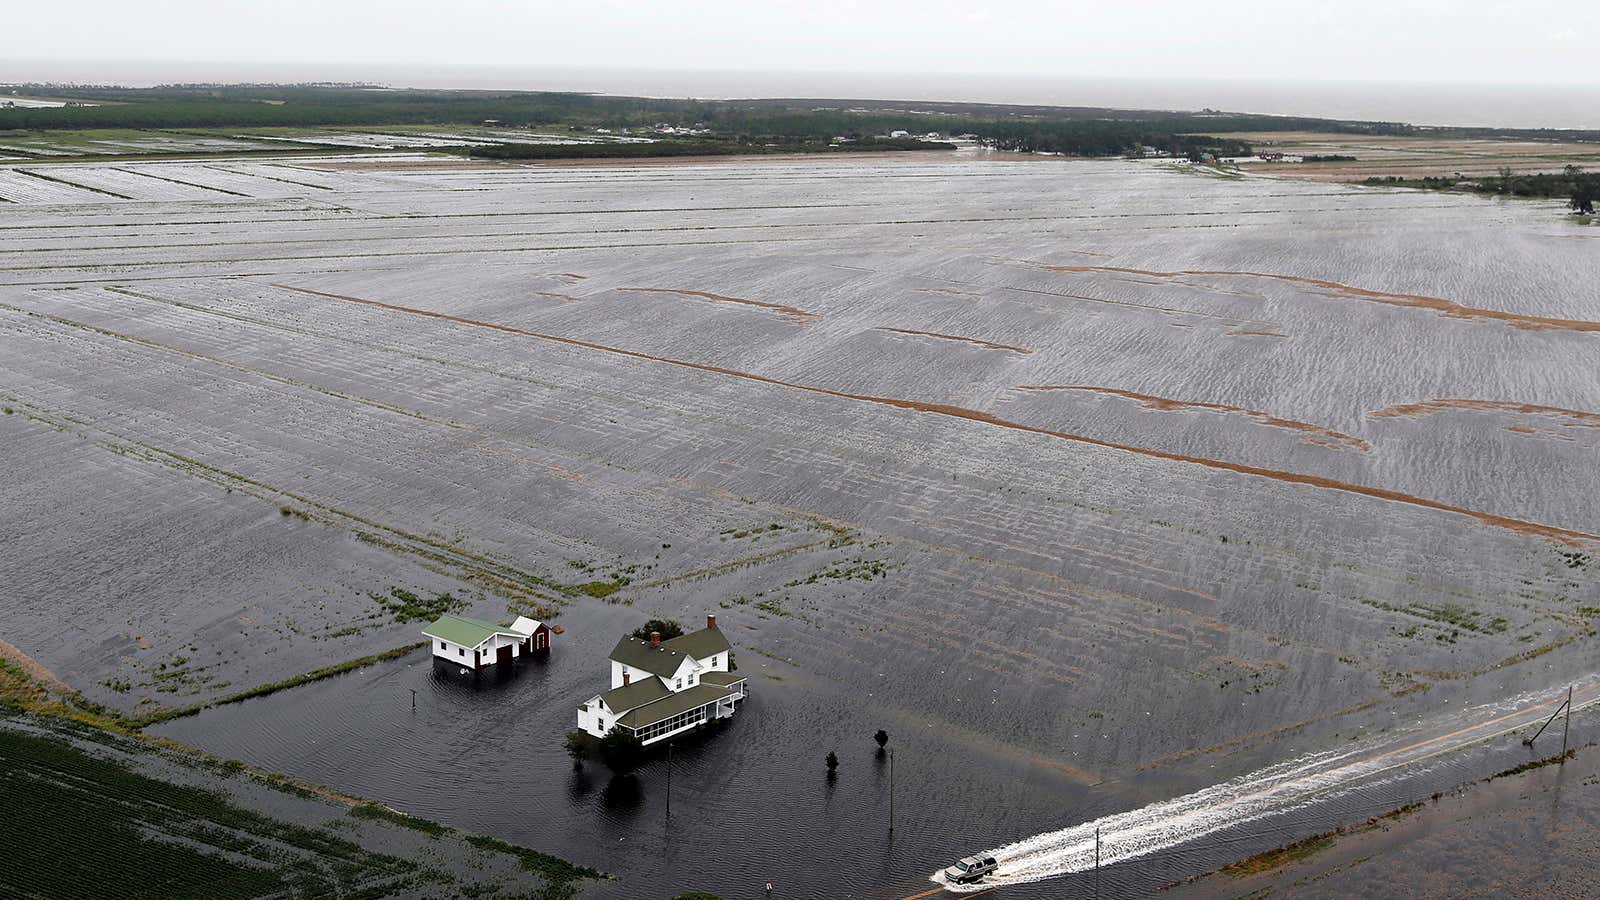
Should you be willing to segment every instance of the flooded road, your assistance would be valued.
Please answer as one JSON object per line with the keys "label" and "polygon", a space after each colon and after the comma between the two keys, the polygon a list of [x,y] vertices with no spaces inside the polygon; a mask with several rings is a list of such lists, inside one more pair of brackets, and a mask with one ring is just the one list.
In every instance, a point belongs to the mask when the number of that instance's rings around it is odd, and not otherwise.
{"label": "flooded road", "polygon": [[[973,893],[988,887],[1019,885],[1086,872],[1178,849],[1226,831],[1248,829],[1262,819],[1284,819],[1301,810],[1313,811],[1318,804],[1360,791],[1364,799],[1377,792],[1401,797],[1401,786],[1430,760],[1513,734],[1532,739],[1555,711],[1564,711],[1565,697],[1524,696],[1473,708],[1384,738],[1287,762],[1182,797],[1006,845],[980,854],[998,859],[999,870],[980,885],[944,885],[950,893]],[[1600,702],[1600,678],[1591,678],[1576,687],[1570,704],[1574,714]],[[1582,723],[1579,744],[1592,732],[1593,722]],[[1561,747],[1559,730],[1541,748]]]}

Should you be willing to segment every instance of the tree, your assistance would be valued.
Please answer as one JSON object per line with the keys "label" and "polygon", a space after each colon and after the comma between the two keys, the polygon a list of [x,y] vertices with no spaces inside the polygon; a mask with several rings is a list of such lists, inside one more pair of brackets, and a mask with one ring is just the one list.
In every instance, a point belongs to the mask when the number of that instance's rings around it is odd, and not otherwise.
{"label": "tree", "polygon": [[825,761],[829,774],[832,775],[838,767],[839,761],[835,752],[831,751],[827,755]]}
{"label": "tree", "polygon": [[1594,182],[1585,182],[1575,183],[1568,206],[1577,214],[1588,215],[1594,214],[1594,205],[1598,192],[1594,184]]}
{"label": "tree", "polygon": [[621,728],[615,727],[597,742],[596,751],[601,761],[617,775],[626,775],[638,767],[643,760],[644,754],[642,743],[633,733]]}
{"label": "tree", "polygon": [[633,632],[632,636],[645,641],[649,640],[652,632],[659,632],[663,641],[680,636],[684,633],[683,628],[678,622],[670,620],[652,619]]}
{"label": "tree", "polygon": [[565,748],[573,760],[574,769],[581,769],[585,761],[594,755],[596,747],[596,741],[592,736],[582,730],[578,730],[567,733],[565,743]]}
{"label": "tree", "polygon": [[889,736],[886,730],[880,729],[874,734],[874,739],[879,747],[880,751],[884,749],[889,740]]}

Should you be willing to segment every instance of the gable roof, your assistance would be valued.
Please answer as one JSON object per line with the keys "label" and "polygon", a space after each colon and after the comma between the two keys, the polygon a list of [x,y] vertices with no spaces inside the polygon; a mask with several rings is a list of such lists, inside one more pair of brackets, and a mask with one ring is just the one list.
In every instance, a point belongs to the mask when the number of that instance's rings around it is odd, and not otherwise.
{"label": "gable roof", "polygon": [[423,629],[423,634],[441,640],[468,647],[475,647],[497,633],[519,638],[524,636],[495,623],[469,617],[453,615],[444,615]]}
{"label": "gable roof", "polygon": [[622,638],[611,653],[610,659],[628,666],[646,671],[664,678],[670,678],[676,674],[685,658],[700,660],[731,649],[730,644],[718,627],[708,627],[701,630],[663,641],[658,648],[652,648],[649,642],[630,635]]}
{"label": "gable roof", "polygon": [[698,660],[732,649],[731,645],[718,627],[712,626],[663,642],[663,645],[675,650],[683,652]]}
{"label": "gable roof", "polygon": [[673,646],[673,641],[665,641],[657,648],[652,648],[648,642],[629,635],[621,639],[610,655],[611,660],[666,678],[671,678],[679,669],[687,656],[684,651]]}
{"label": "gable roof", "polygon": [[671,693],[658,678],[645,678],[605,692],[599,695],[599,699],[615,714],[619,715],[666,697]]}

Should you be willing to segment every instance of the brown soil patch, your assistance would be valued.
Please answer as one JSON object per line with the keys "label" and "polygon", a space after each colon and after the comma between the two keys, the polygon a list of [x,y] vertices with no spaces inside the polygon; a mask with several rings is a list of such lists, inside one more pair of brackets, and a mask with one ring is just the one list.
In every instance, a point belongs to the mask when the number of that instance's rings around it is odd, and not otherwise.
{"label": "brown soil patch", "polygon": [[1161,271],[1112,266],[1044,265],[1045,270],[1074,273],[1092,273],[1101,272],[1145,275],[1170,279],[1186,277],[1241,277],[1272,280],[1319,288],[1330,296],[1364,300],[1395,306],[1430,309],[1452,318],[1501,321],[1516,327],[1531,330],[1566,330],[1584,332],[1600,332],[1600,322],[1535,316],[1490,309],[1469,307],[1443,298],[1366,289],[1334,281],[1286,274],[1225,270],[1189,270]]}
{"label": "brown soil patch", "polygon": [[671,294],[698,298],[714,302],[732,303],[768,309],[798,320],[807,321],[818,319],[821,315],[790,306],[722,295],[695,290],[631,287],[615,289],[621,292],[650,293]]}
{"label": "brown soil patch", "polygon": [[1020,385],[1016,390],[1033,391],[1071,391],[1103,394],[1138,400],[1143,408],[1164,411],[1178,411],[1190,409],[1200,409],[1232,414],[1244,414],[1260,424],[1312,434],[1333,441],[1332,445],[1349,447],[1366,452],[1371,450],[1371,445],[1361,438],[1304,422],[1279,418],[1268,413],[1219,403],[1180,400],[1105,387],[1074,385]]}
{"label": "brown soil patch", "polygon": [[927,337],[938,339],[970,343],[989,349],[1002,350],[1025,355],[1035,353],[1032,349],[1016,346],[991,342],[979,339],[933,332],[908,329],[881,327],[876,330],[900,334]]}
{"label": "brown soil patch", "polygon": [[1440,399],[1416,403],[1395,405],[1367,414],[1371,418],[1417,417],[1454,409],[1507,412],[1521,414],[1554,416],[1573,420],[1567,424],[1577,427],[1600,428],[1600,413],[1518,402],[1465,399]]}
{"label": "brown soil patch", "polygon": [[681,360],[564,336],[546,334],[495,323],[480,321],[445,313],[273,283],[280,289],[534,338],[540,340],[746,380],[816,394],[919,412],[923,412],[1171,461],[1189,463],[1203,467],[1347,493],[1467,516],[1491,526],[1519,533],[1551,539],[1574,547],[1600,543],[1600,535],[1474,510],[1387,489],[1338,481],[1330,478],[1182,454],[1099,439],[1006,420],[991,413],[957,406],[914,400],[853,393],[792,382],[718,366]]}
{"label": "brown soil patch", "polygon": [[56,690],[64,692],[73,692],[71,688],[44,666],[25,654],[15,646],[0,639],[0,657],[4,657],[18,666],[31,678]]}

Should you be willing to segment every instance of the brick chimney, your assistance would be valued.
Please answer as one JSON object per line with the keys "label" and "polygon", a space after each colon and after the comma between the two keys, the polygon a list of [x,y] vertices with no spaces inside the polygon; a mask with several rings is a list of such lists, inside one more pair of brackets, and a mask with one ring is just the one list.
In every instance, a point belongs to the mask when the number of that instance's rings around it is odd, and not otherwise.
{"label": "brick chimney", "polygon": [[717,628],[716,614],[707,614],[707,628]]}
{"label": "brick chimney", "polygon": [[650,646],[653,648],[659,648],[661,641],[661,636],[659,631],[652,631],[650,635]]}
{"label": "brick chimney", "polygon": [[628,686],[631,681],[631,674],[625,671],[622,676],[622,680],[623,686]]}

